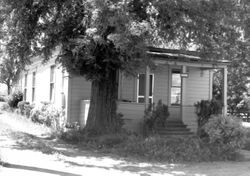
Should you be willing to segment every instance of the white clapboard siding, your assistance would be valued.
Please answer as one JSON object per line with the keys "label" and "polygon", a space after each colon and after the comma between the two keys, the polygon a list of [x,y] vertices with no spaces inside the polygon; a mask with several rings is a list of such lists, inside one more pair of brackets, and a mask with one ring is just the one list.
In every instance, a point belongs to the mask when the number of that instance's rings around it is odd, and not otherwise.
{"label": "white clapboard siding", "polygon": [[[20,77],[20,81],[18,81],[19,85],[17,85],[22,92],[24,92],[25,86],[25,74],[27,74],[27,87],[26,85],[27,92],[26,101],[37,104],[41,102],[49,102],[53,104],[58,108],[61,108],[63,104],[62,99],[62,94],[64,94],[65,99],[67,102],[67,93],[68,95],[67,84],[68,84],[67,79],[64,79],[64,84],[65,88],[62,87],[63,73],[62,75],[63,67],[55,63],[55,59],[54,61],[53,59],[44,64],[43,65],[41,60],[37,60],[33,63],[27,67],[26,71],[22,72],[21,76]],[[54,100],[50,101],[50,78],[51,66],[55,65],[55,69],[54,86],[54,92],[53,99]],[[32,100],[33,76],[33,72],[37,73],[36,74],[35,83],[35,98],[33,102]],[[66,105],[68,103],[63,103]]]}
{"label": "white clapboard siding", "polygon": [[123,114],[124,124],[124,128],[130,131],[141,132],[142,128],[142,125],[144,113],[145,108],[144,104],[132,103],[123,102],[119,102],[118,104],[118,108],[117,112]]}
{"label": "white clapboard siding", "polygon": [[70,95],[69,104],[69,110],[68,121],[72,123],[73,122],[80,122],[80,116],[81,100],[88,100],[90,99],[91,89],[91,82],[87,81],[84,77],[80,76],[73,76],[73,74],[70,78],[69,87],[70,85],[69,92],[69,97]]}
{"label": "white clapboard siding", "polygon": [[[153,94],[153,100],[156,104],[161,99],[164,104],[168,104],[168,93],[169,85],[168,81],[169,73],[168,66],[166,65],[164,66],[159,66],[155,69],[153,71],[152,69],[150,74],[152,74],[154,75]],[[122,78],[122,88],[120,88],[120,96],[122,100],[128,100],[134,102],[138,101],[137,100],[137,90],[138,92],[137,83],[137,77],[127,76],[128,77],[124,76]],[[144,73],[144,69],[140,68],[138,72],[139,73]]]}
{"label": "white clapboard siding", "polygon": [[188,78],[185,78],[185,91],[183,109],[182,119],[185,124],[194,132],[197,130],[197,116],[196,116],[194,104],[199,101],[204,100],[208,100],[210,95],[210,92],[212,85],[210,85],[210,71],[208,70],[201,70],[198,68],[189,68],[189,74]]}
{"label": "white clapboard siding", "polygon": [[122,78],[122,84],[121,82],[122,88],[120,88],[120,98],[121,100],[125,100],[133,102],[136,102],[136,79],[138,78],[131,76],[127,76],[123,75]]}
{"label": "white clapboard siding", "polygon": [[169,82],[169,67],[166,65],[162,66],[158,66],[155,70],[150,71],[154,74],[154,79],[153,96],[153,100],[156,104],[161,99],[164,104],[168,104],[168,100]]}
{"label": "white clapboard siding", "polygon": [[186,87],[184,101],[184,105],[193,105],[198,101],[203,100],[201,99],[205,100],[209,99],[210,82],[209,79],[209,70],[204,70],[202,71],[198,68],[190,68],[189,71],[189,76],[190,77],[186,78],[186,82],[185,89]]}

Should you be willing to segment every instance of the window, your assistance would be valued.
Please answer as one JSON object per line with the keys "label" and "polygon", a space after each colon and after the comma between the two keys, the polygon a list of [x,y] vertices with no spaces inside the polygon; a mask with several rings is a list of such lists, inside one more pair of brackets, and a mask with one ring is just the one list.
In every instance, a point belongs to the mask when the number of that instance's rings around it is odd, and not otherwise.
{"label": "window", "polygon": [[32,77],[32,102],[35,101],[35,91],[36,77],[36,72],[33,72]]}
{"label": "window", "polygon": [[50,101],[53,101],[54,99],[54,92],[55,94],[54,89],[55,75],[55,66],[53,66],[55,65],[51,66],[50,73]]}
{"label": "window", "polygon": [[181,101],[181,81],[180,70],[172,70],[171,88],[171,105],[180,105]]}
{"label": "window", "polygon": [[[145,84],[146,78],[145,74],[139,74],[138,77],[138,82],[137,86],[138,84],[137,97],[137,102],[140,103],[144,103],[145,101]],[[150,74],[149,77],[149,103],[152,103],[153,101],[153,86],[154,82],[153,84],[154,79],[153,74]]]}
{"label": "window", "polygon": [[28,75],[26,74],[25,73],[24,80],[25,78],[24,83],[24,101],[27,101],[27,79]]}

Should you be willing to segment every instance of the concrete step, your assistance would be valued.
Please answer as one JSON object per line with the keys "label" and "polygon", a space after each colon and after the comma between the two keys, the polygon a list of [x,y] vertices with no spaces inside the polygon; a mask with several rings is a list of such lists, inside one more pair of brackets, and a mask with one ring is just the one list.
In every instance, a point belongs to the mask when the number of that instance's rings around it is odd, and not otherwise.
{"label": "concrete step", "polygon": [[158,132],[159,135],[166,136],[164,135],[169,136],[173,136],[178,135],[179,136],[180,135],[184,136],[193,135],[193,133],[189,131],[188,132],[178,131],[167,131],[163,132]]}
{"label": "concrete step", "polygon": [[179,128],[173,127],[169,127],[171,128],[156,128],[157,131],[190,131],[190,129],[186,128],[177,127]]}
{"label": "concrete step", "polygon": [[190,131],[191,130],[186,127],[188,126],[182,123],[184,122],[178,121],[167,121],[165,126],[164,127],[162,126],[158,126],[156,129],[157,133],[160,135],[172,136],[177,135],[192,135],[194,134]]}

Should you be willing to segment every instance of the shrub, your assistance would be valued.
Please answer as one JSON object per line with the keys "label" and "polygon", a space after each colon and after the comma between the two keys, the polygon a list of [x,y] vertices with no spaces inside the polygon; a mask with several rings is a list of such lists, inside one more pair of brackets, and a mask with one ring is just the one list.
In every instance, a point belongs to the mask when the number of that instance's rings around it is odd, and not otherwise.
{"label": "shrub", "polygon": [[19,103],[18,101],[17,107],[19,108],[21,115],[25,115],[24,114],[25,109],[24,108],[25,104],[29,104],[29,102],[24,101],[20,101]]}
{"label": "shrub", "polygon": [[23,97],[23,96],[22,92],[18,91],[16,91],[10,95],[7,100],[7,102],[11,108],[17,108],[18,102],[22,101]]}
{"label": "shrub", "polygon": [[62,127],[64,123],[64,113],[63,111],[56,108],[51,104],[44,102],[39,105],[35,106],[31,111],[30,113],[30,117],[33,122],[44,124],[47,126],[51,127],[56,130]]}
{"label": "shrub", "polygon": [[154,133],[157,126],[162,126],[164,127],[166,123],[166,121],[169,116],[168,106],[164,104],[163,104],[161,100],[159,100],[156,107],[155,104],[151,104],[145,112],[144,119],[144,132],[147,136],[147,133]]}
{"label": "shrub", "polygon": [[211,151],[211,152],[215,158],[219,156],[223,159],[233,159],[236,155],[238,150],[242,148],[244,145],[246,134],[246,132],[242,125],[240,121],[230,116],[226,116],[218,115],[216,116],[212,116],[209,120],[203,127],[204,131],[207,135],[207,137],[203,139],[207,142]]}
{"label": "shrub", "polygon": [[1,105],[0,109],[3,111],[9,111],[10,109],[10,108],[9,104],[5,103]]}
{"label": "shrub", "polygon": [[202,126],[206,124],[212,115],[217,115],[222,113],[222,104],[218,101],[213,99],[211,100],[202,100],[198,102],[195,104],[197,117],[198,117],[197,121],[198,125],[198,134],[201,138],[204,134],[205,136],[203,129],[202,131]]}
{"label": "shrub", "polygon": [[57,137],[58,137],[63,140],[68,142],[75,143],[81,142],[80,141],[82,137],[81,131],[80,130],[80,126],[78,122],[74,122],[76,123],[67,123],[64,129],[64,126],[61,126],[62,128],[56,130],[56,133]]}
{"label": "shrub", "polygon": [[115,146],[120,144],[127,140],[127,134],[123,133],[118,133],[116,134],[107,134],[99,136],[94,138],[94,140],[92,138],[92,141],[94,141],[97,143],[99,148],[106,148],[104,147],[110,148],[115,147]]}
{"label": "shrub", "polygon": [[24,115],[29,118],[30,116],[31,111],[34,107],[34,105],[30,105],[30,103],[25,101],[20,101],[17,106],[21,115]]}
{"label": "shrub", "polygon": [[155,136],[147,137],[149,138],[144,138],[136,136],[130,136],[127,141],[120,145],[119,153],[126,156],[131,155],[129,156],[141,157],[148,160],[165,161],[170,162],[174,162],[197,161],[204,161],[209,160],[210,153],[208,147],[203,147],[202,141],[197,137],[189,136],[191,137],[177,137],[163,138]]}
{"label": "shrub", "polygon": [[0,102],[5,102],[5,98],[2,94],[0,97]]}

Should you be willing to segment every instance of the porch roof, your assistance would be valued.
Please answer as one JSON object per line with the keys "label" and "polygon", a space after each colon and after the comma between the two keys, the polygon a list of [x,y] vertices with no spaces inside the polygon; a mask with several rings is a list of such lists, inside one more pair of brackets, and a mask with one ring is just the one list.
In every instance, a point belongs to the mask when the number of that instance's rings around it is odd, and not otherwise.
{"label": "porch roof", "polygon": [[170,49],[157,48],[153,47],[148,47],[148,49],[147,53],[156,60],[172,62],[190,63],[193,64],[207,64],[213,66],[211,67],[222,66],[226,66],[230,64],[230,61],[226,60],[219,60],[205,59],[201,57],[199,52],[193,51],[182,50]]}

